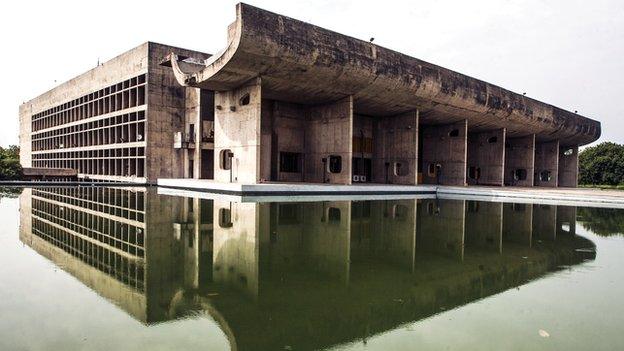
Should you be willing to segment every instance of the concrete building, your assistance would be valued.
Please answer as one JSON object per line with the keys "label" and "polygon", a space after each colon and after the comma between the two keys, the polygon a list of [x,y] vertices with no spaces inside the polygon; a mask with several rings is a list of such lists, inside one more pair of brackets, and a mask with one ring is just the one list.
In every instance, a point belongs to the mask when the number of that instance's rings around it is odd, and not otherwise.
{"label": "concrete building", "polygon": [[236,19],[228,28],[228,45],[215,56],[148,42],[22,105],[20,110],[22,159],[23,167],[74,168],[82,178],[155,182],[160,178],[213,178],[215,182],[249,184],[279,182],[349,184],[366,183],[413,185],[417,184],[573,187],[577,185],[578,147],[597,140],[601,131],[599,122],[461,74],[376,45],[241,3],[236,6]]}

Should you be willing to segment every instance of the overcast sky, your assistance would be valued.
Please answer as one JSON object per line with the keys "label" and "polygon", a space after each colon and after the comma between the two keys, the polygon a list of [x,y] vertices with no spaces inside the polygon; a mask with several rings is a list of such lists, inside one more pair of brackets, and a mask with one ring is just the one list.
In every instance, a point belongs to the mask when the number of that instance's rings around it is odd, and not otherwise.
{"label": "overcast sky", "polygon": [[[569,110],[602,121],[602,141],[624,142],[624,0],[555,0],[429,1],[413,0],[400,1],[326,0],[302,1],[286,0],[264,1],[247,0],[248,3],[364,40],[374,37],[376,44],[440,65]],[[204,0],[164,1],[37,1],[21,0],[4,4],[0,17],[2,81],[0,85],[0,110],[2,122],[0,145],[18,144],[18,108],[20,104],[96,66],[97,62],[107,60],[146,41],[153,41],[215,54],[225,44],[226,28],[235,18],[235,1]]]}

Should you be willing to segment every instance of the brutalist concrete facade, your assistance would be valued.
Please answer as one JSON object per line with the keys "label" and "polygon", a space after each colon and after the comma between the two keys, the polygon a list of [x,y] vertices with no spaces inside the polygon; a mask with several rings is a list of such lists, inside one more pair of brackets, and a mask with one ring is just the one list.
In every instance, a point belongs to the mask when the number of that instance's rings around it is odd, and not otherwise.
{"label": "brutalist concrete facade", "polygon": [[[151,43],[133,50],[23,105],[20,114],[22,124],[21,139],[24,166],[80,168],[78,174],[101,179],[134,179],[153,183],[158,178],[206,178],[221,182],[249,183],[280,182],[348,184],[352,183],[475,185],[556,186],[575,187],[577,182],[578,147],[596,140],[600,135],[601,127],[599,122],[458,73],[379,46],[244,4],[236,6],[236,21],[228,27],[228,45],[215,56]],[[59,160],[67,159],[58,144],[48,142],[47,148],[40,150],[40,126],[31,123],[41,112],[112,83],[145,73],[146,96],[143,107],[130,107],[144,112],[146,139],[141,140],[144,173],[130,172],[139,168],[113,162],[114,176],[91,166],[62,161],[51,164],[40,154],[60,153]],[[108,157],[97,152],[96,159]]]}

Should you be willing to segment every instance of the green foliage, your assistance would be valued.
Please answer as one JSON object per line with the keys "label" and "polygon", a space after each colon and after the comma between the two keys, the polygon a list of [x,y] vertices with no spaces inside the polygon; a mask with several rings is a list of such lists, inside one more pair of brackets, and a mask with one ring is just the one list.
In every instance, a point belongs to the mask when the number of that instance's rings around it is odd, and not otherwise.
{"label": "green foliage", "polygon": [[599,208],[578,208],[578,217],[580,222],[585,229],[595,233],[596,234],[602,236],[622,235],[624,232],[624,210],[619,209]]}
{"label": "green foliage", "polygon": [[22,172],[22,168],[19,161],[19,147],[15,145],[10,146],[6,148],[0,147],[0,180],[15,180],[20,179]]}
{"label": "green foliage", "polygon": [[584,149],[579,155],[579,184],[585,184],[616,185],[624,184],[624,145],[620,145],[612,142],[603,142],[603,143]]}

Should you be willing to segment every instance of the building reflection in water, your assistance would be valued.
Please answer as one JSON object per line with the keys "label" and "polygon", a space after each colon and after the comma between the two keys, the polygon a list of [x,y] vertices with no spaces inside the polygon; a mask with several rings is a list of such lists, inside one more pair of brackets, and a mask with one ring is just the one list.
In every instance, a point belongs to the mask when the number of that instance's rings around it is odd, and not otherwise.
{"label": "building reflection in water", "polygon": [[575,264],[594,258],[593,243],[575,234],[576,207],[456,200],[416,199],[290,203],[235,202],[157,195],[154,190],[141,188],[60,187],[55,188],[25,189],[20,198],[20,240],[146,325],[207,313],[218,323],[235,349],[274,349],[289,345],[298,349],[322,348],[367,337],[523,284],[561,266]]}

